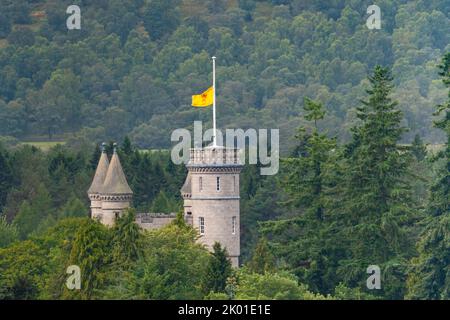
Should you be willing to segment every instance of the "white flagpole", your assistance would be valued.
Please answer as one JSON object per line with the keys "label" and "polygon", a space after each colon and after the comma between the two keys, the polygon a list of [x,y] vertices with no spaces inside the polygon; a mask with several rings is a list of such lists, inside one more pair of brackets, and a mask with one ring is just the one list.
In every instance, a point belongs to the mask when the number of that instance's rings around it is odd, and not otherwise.
{"label": "white flagpole", "polygon": [[215,68],[215,61],[216,57],[214,56],[212,57],[213,63],[213,146],[215,147],[217,146],[216,141],[216,87]]}

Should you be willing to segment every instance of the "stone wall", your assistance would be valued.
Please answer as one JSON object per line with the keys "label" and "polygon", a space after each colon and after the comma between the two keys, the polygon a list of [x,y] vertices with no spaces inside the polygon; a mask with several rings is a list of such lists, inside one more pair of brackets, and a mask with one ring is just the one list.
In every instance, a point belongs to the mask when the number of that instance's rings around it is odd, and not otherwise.
{"label": "stone wall", "polygon": [[176,213],[165,214],[163,213],[139,213],[141,214],[137,214],[136,219],[137,224],[142,228],[148,230],[157,229],[162,227],[168,224],[173,221],[176,217]]}

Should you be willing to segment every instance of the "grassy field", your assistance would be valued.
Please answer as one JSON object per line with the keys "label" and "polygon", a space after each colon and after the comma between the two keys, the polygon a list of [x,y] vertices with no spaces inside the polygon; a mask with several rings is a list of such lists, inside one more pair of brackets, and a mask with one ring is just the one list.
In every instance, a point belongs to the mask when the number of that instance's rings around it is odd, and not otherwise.
{"label": "grassy field", "polygon": [[26,145],[30,145],[40,149],[43,151],[47,151],[51,149],[53,147],[57,145],[63,145],[66,143],[63,141],[47,141],[37,142],[33,142],[29,141],[31,142],[21,142],[21,144]]}

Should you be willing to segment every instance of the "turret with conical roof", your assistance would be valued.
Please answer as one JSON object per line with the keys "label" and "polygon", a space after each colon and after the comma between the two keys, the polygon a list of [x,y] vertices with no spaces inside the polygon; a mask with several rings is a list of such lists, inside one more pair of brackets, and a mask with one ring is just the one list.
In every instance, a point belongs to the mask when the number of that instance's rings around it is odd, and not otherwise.
{"label": "turret with conical roof", "polygon": [[130,207],[133,192],[129,186],[121,165],[119,157],[117,153],[117,147],[115,143],[114,148],[114,152],[109,165],[104,182],[101,188],[102,212],[101,223],[108,225],[113,225],[116,219],[122,214],[124,210]]}
{"label": "turret with conical roof", "polygon": [[102,204],[101,195],[103,186],[107,173],[109,165],[109,161],[105,149],[105,142],[102,145],[102,150],[101,154],[95,174],[91,185],[88,191],[88,195],[90,199],[91,203],[91,218],[98,219],[102,214]]}

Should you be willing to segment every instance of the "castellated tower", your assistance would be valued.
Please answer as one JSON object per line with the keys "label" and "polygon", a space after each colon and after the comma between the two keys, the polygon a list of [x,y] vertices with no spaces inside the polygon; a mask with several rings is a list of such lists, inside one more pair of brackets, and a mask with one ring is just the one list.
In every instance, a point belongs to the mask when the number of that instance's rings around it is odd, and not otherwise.
{"label": "castellated tower", "polygon": [[226,248],[233,266],[238,268],[240,252],[240,210],[239,175],[243,167],[239,160],[238,149],[232,149],[219,146],[210,146],[202,149],[191,149],[189,161],[187,165],[188,173],[185,183],[181,190],[184,201],[184,212],[186,221],[198,229],[200,236],[199,242],[204,244],[211,250],[215,242],[219,242],[222,246]]}
{"label": "castellated tower", "polygon": [[114,148],[114,153],[109,164],[108,163],[108,159],[103,145],[103,149],[93,182],[88,192],[91,202],[91,217],[98,220],[103,224],[111,226],[114,224],[116,218],[120,216],[124,210],[130,207],[133,193],[128,184],[124,173],[116,150],[116,145]]}

